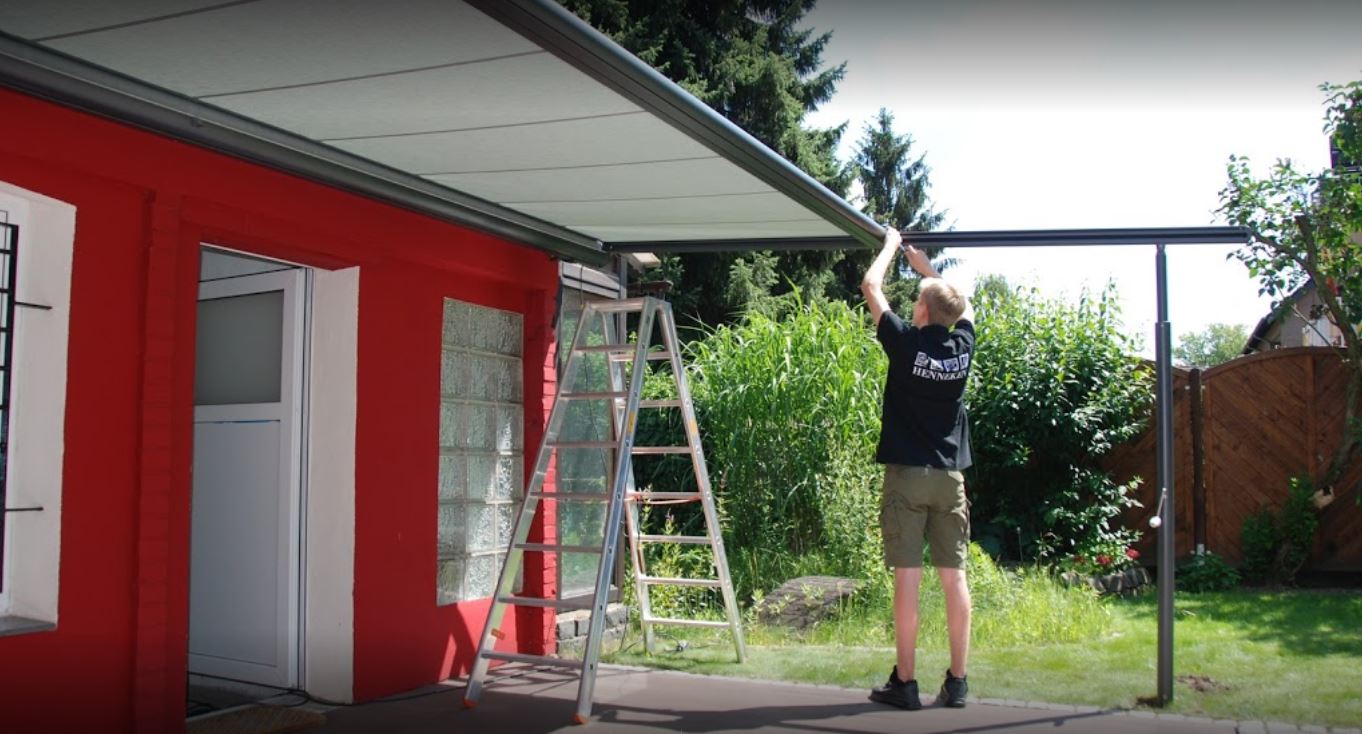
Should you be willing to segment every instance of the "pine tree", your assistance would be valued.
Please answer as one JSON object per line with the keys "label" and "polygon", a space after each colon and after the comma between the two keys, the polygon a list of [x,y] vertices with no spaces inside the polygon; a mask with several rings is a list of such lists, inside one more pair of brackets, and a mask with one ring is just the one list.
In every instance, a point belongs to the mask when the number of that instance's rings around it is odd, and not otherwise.
{"label": "pine tree", "polygon": [[[847,170],[861,184],[863,203],[861,210],[876,221],[902,230],[931,231],[941,227],[946,213],[935,211],[928,196],[930,168],[925,164],[925,154],[914,157],[913,140],[909,134],[898,135],[894,130],[894,116],[882,107],[873,122],[866,124]],[[905,301],[911,301],[917,294],[917,276],[907,269],[906,261],[899,259],[900,267],[891,272],[884,288],[892,306],[902,308]],[[858,284],[875,253],[858,251],[850,254],[838,266],[839,279],[847,290],[858,294]],[[924,248],[938,271],[944,270],[952,261],[939,259],[940,248]]]}
{"label": "pine tree", "polygon": [[[836,193],[846,196],[853,174],[837,160],[836,150],[847,125],[821,129],[804,128],[806,116],[831,98],[845,71],[845,63],[823,69],[823,52],[832,35],[799,27],[817,0],[560,0],[563,5]],[[676,284],[671,297],[679,313],[709,324],[726,323],[766,295],[797,287],[810,296],[840,294],[834,268],[845,257],[843,252],[784,252],[746,254],[712,253],[665,257],[660,275]]]}

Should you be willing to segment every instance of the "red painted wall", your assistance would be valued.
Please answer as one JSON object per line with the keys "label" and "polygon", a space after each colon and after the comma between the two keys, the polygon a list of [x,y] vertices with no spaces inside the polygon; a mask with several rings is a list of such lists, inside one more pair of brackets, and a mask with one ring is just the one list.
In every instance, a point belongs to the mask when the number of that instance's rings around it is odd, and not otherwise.
{"label": "red painted wall", "polygon": [[[557,281],[556,264],[542,252],[5,90],[0,89],[0,180],[76,205],[64,472],[59,628],[55,632],[0,638],[0,717],[7,731],[57,731],[82,727],[103,731],[174,731],[183,727],[187,626],[188,549],[194,324],[199,242],[208,242],[320,267],[361,265],[356,488],[355,694],[362,699],[428,683],[467,667],[482,626],[487,603],[435,606],[436,493],[442,297],[524,312],[527,472],[547,413],[537,387],[552,388],[552,312]],[[535,611],[505,628],[532,650],[551,639],[547,613]],[[527,586],[549,588],[553,575],[528,570]]]}
{"label": "red painted wall", "polygon": [[[446,276],[417,268],[393,265],[361,276],[358,441],[356,514],[361,520],[356,541],[356,696],[367,700],[466,672],[476,651],[488,606],[486,602],[442,607],[435,606],[435,526],[438,447],[441,309],[428,307],[445,296],[525,313],[526,351],[524,358],[527,411],[526,447],[537,447],[545,415],[534,389],[543,383],[553,297],[526,297],[523,292],[485,281],[463,280],[451,283]],[[542,650],[542,640],[550,631],[545,610],[519,610],[520,624],[504,626],[507,650],[516,645],[517,634],[528,637],[524,650]],[[544,577],[527,568],[527,588],[543,587]],[[526,450],[527,473],[533,461],[532,451]],[[391,491],[397,487],[417,487],[418,491]],[[385,395],[383,400],[365,400],[366,395]],[[392,390],[394,385],[412,386],[416,389]]]}

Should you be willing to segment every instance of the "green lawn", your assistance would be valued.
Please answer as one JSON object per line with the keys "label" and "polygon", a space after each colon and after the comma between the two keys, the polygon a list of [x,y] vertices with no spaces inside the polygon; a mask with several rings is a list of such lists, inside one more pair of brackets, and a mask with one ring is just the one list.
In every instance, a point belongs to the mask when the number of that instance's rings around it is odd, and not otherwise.
{"label": "green lawn", "polygon": [[[1362,592],[1234,592],[1178,596],[1176,605],[1175,676],[1196,676],[1203,691],[1179,681],[1169,712],[1228,719],[1254,719],[1334,726],[1362,726]],[[1130,599],[1106,600],[1112,618],[1107,630],[1087,642],[989,648],[977,645],[969,665],[972,696],[1135,709],[1156,692],[1157,607],[1153,593]],[[643,655],[634,631],[623,651],[606,657],[608,661],[709,674],[783,680],[862,688],[881,683],[893,662],[884,620],[871,610],[863,610],[802,638],[777,629],[748,624],[749,662],[738,665],[726,635],[672,629],[659,642],[658,655]],[[949,658],[939,646],[920,650],[918,675],[926,692],[934,692]],[[679,639],[688,642],[686,651],[676,652]]]}

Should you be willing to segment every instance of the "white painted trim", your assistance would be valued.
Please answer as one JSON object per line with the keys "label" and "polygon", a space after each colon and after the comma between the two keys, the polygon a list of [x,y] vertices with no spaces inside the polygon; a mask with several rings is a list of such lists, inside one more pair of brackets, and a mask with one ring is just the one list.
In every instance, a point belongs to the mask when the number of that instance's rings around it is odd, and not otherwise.
{"label": "white painted trim", "polygon": [[215,247],[203,246],[200,255],[200,283],[290,269],[298,265],[270,259],[263,259],[258,256],[225,251]]}
{"label": "white painted trim", "polygon": [[306,548],[304,623],[304,687],[312,696],[345,703],[353,702],[354,617],[355,480],[358,329],[360,268],[335,271],[313,270],[308,425],[308,479],[305,498]]}
{"label": "white painted trim", "polygon": [[12,514],[7,521],[5,561],[7,565],[3,595],[0,599],[0,615],[18,616],[51,623],[58,623],[61,545],[61,521],[72,259],[76,209],[72,205],[0,182],[0,210],[8,211],[8,222],[20,225],[18,296],[21,301],[51,306],[51,310],[16,308],[13,379],[11,384],[10,449],[7,490],[9,507],[42,506],[44,511]]}

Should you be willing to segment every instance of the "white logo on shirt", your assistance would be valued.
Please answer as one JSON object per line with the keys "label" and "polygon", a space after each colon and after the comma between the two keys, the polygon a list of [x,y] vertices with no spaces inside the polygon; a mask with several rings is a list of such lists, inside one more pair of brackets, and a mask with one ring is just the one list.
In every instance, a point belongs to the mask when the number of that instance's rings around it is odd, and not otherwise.
{"label": "white logo on shirt", "polygon": [[932,381],[953,381],[966,379],[970,361],[970,354],[966,354],[943,360],[937,360],[922,352],[917,352],[912,372],[915,376]]}

